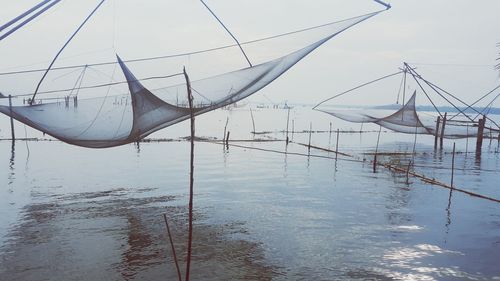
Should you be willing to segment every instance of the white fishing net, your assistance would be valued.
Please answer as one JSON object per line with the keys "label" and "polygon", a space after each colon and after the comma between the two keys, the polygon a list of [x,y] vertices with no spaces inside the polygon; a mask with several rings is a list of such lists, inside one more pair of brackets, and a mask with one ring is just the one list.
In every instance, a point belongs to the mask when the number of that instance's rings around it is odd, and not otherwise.
{"label": "white fishing net", "polygon": [[[36,100],[34,105],[17,105],[10,107],[4,102],[0,107],[0,112],[11,116],[19,121],[65,142],[76,145],[94,148],[111,147],[137,141],[156,131],[189,118],[189,109],[187,105],[187,89],[185,83],[163,87],[154,94],[143,85],[140,80],[135,77],[122,60],[118,59],[127,82],[130,93],[126,94],[110,94],[110,90],[103,96],[92,98],[77,98],[73,96],[63,99],[45,100],[40,105]],[[194,99],[195,114],[201,114],[231,104],[247,97],[258,91],[273,81],[315,49],[348,28],[379,13],[379,12],[369,14],[320,27],[325,35],[310,45],[277,59],[235,71],[199,80],[192,81],[191,86]],[[178,65],[179,71],[183,67]]]}

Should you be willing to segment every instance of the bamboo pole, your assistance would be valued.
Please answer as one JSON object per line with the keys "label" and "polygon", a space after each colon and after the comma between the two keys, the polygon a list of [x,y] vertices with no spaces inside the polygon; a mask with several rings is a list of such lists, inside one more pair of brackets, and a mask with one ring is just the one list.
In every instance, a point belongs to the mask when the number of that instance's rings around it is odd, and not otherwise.
{"label": "bamboo pole", "polygon": [[410,160],[407,166],[406,173],[406,184],[409,184],[409,179],[410,169],[412,162],[412,160]]}
{"label": "bamboo pole", "polygon": [[478,129],[477,136],[476,149],[476,153],[479,154],[481,152],[483,139],[484,130],[486,118],[483,115],[483,118],[479,119]]}
{"label": "bamboo pole", "polygon": [[312,121],[310,124],[309,137],[308,148],[308,152],[310,152],[311,144],[312,127]]}
{"label": "bamboo pole", "polygon": [[288,108],[287,118],[286,131],[286,144],[290,143],[289,142],[289,135],[288,137],[289,131],[289,122],[290,112],[290,108]]}
{"label": "bamboo pole", "polygon": [[180,270],[178,260],[175,249],[171,233],[166,214],[163,214],[164,220],[166,225],[169,241],[170,243],[176,269],[178,277],[178,281],[182,281],[181,271]]}
{"label": "bamboo pole", "polygon": [[229,117],[226,118],[226,123],[225,123],[223,136],[222,140],[224,141],[226,137],[226,132],[229,119]]}
{"label": "bamboo pole", "polygon": [[194,177],[194,149],[195,127],[195,117],[193,107],[193,97],[192,95],[190,81],[185,69],[185,67],[183,70],[186,81],[188,100],[190,111],[191,135],[191,142],[190,165],[190,174],[189,197],[189,209],[188,240],[187,259],[186,263],[186,267],[185,280],[188,281],[190,280],[190,269],[192,250],[192,244],[193,222],[193,209]]}
{"label": "bamboo pole", "polygon": [[255,125],[253,114],[251,107],[250,108],[250,112],[252,123],[253,128],[253,132],[251,133],[255,134],[256,130]]}
{"label": "bamboo pole", "polygon": [[380,125],[377,139],[375,154],[374,155],[373,166],[373,170],[374,174],[376,172],[377,158],[378,149],[380,137],[381,131],[381,127]]}
{"label": "bamboo pole", "polygon": [[454,176],[455,156],[455,142],[453,145],[452,157],[452,161],[451,178],[451,183],[450,185],[452,189],[453,187]]}
{"label": "bamboo pole", "polygon": [[12,141],[15,141],[15,136],[14,125],[13,118],[12,101],[12,97],[13,96],[9,95],[9,105],[10,119],[11,133],[11,137]]}
{"label": "bamboo pole", "polygon": [[445,133],[445,129],[447,118],[447,114],[446,111],[443,117],[441,129],[440,142],[440,147],[442,150],[443,146],[443,141]]}
{"label": "bamboo pole", "polygon": [[439,133],[439,128],[441,120],[441,118],[442,117],[438,116],[436,122],[435,135],[434,146],[435,150],[437,148]]}
{"label": "bamboo pole", "polygon": [[335,152],[336,150],[335,156],[335,160],[337,160],[338,154],[339,138],[339,129],[337,129],[337,134],[336,143],[336,147]]}
{"label": "bamboo pole", "polygon": [[466,124],[466,135],[467,133],[466,141],[466,145],[465,154],[467,157],[468,149],[468,144],[469,134],[468,136],[469,132],[469,126],[467,122]]}

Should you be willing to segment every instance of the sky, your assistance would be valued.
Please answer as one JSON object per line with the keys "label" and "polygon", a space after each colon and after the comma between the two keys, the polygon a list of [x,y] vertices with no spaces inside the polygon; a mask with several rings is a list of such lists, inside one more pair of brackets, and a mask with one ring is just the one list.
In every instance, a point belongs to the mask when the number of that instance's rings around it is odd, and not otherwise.
{"label": "sky", "polygon": [[[348,30],[319,48],[270,85],[247,100],[253,102],[279,102],[315,104],[324,99],[368,81],[396,71],[406,62],[415,67],[421,75],[468,102],[472,102],[500,83],[500,72],[493,67],[500,50],[496,45],[500,40],[499,25],[500,0],[471,1],[459,0],[390,0],[392,8]],[[215,47],[234,43],[231,38],[198,0],[108,0],[64,51],[55,66],[82,64],[104,61],[114,61],[116,53],[125,59],[172,54]],[[322,0],[307,1],[288,0],[205,0],[241,42],[348,18],[383,9],[380,5],[371,0],[352,0],[348,1]],[[64,0],[48,12],[8,38],[0,42],[0,72],[45,67],[68,37],[99,1],[86,0]],[[236,49],[225,52],[128,65],[138,77],[176,73],[186,66],[193,80],[246,67],[246,61]],[[394,103],[398,92],[399,80],[385,83],[343,97],[336,102],[343,104],[359,104],[374,105]],[[261,47],[245,47],[251,60],[257,63],[278,57],[308,44],[315,34],[308,34],[281,41],[272,41]],[[42,74],[0,77],[0,92],[16,94],[31,92]],[[5,1],[0,12],[0,23],[4,23],[36,4],[39,0]],[[78,73],[56,73],[41,86],[46,90],[74,82]],[[85,83],[100,82],[99,71],[111,74],[115,69],[109,68],[94,71]],[[428,104],[426,100],[417,98],[417,103]],[[446,104],[441,99],[438,104]]]}

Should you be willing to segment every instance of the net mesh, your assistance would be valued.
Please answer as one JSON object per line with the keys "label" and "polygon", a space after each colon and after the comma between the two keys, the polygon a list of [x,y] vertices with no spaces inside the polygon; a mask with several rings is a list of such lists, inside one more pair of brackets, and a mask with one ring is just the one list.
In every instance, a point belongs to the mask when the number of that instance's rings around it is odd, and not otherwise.
{"label": "net mesh", "polygon": [[[374,123],[391,130],[397,132],[412,134],[425,134],[442,136],[446,138],[464,138],[477,136],[478,132],[478,126],[477,122],[472,123],[464,120],[447,120],[443,128],[443,123],[441,120],[437,125],[437,118],[428,116],[421,117],[417,114],[416,105],[416,90],[409,100],[398,110],[392,114],[385,116],[380,116],[381,112],[368,113],[367,111],[355,110],[317,109],[326,113],[346,121],[357,123]],[[498,134],[498,130],[490,128],[484,128],[483,132],[484,136],[489,136],[493,134]]]}
{"label": "net mesh", "polygon": [[[129,93],[110,96],[109,92],[103,97],[81,99],[66,97],[63,101],[59,99],[54,102],[40,104],[15,106],[0,105],[0,112],[11,116],[19,121],[65,142],[76,145],[93,148],[111,147],[137,141],[156,131],[190,118],[189,109],[186,105],[187,95],[187,89],[185,83],[164,87],[154,94],[141,83],[120,58],[117,59],[127,81]],[[234,103],[251,95],[269,84],[318,47],[348,28],[379,13],[373,13],[328,25],[328,34],[311,44],[294,52],[276,59],[246,68],[207,78],[193,81],[191,85],[195,105],[194,112],[198,115]],[[170,102],[173,96],[177,97],[176,103]]]}

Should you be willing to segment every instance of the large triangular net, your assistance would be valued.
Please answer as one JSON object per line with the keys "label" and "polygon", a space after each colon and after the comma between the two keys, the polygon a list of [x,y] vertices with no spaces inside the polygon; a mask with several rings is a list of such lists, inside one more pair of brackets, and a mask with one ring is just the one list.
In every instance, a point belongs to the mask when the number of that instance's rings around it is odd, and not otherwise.
{"label": "large triangular net", "polygon": [[[127,81],[130,93],[126,95],[107,95],[103,97],[58,100],[48,103],[16,106],[0,105],[0,112],[11,116],[17,120],[67,143],[86,147],[97,148],[111,147],[133,142],[141,139],[156,131],[189,118],[189,109],[185,103],[177,103],[169,102],[172,96],[187,97],[187,90],[185,82],[175,85],[162,88],[161,93],[153,93],[145,87],[132,73],[122,60],[118,59],[122,70]],[[235,71],[191,82],[191,88],[194,96],[195,114],[200,114],[234,103],[251,95],[269,84],[315,49],[346,29],[379,13],[379,12],[369,14],[327,25],[328,33],[310,45],[277,59]]]}

